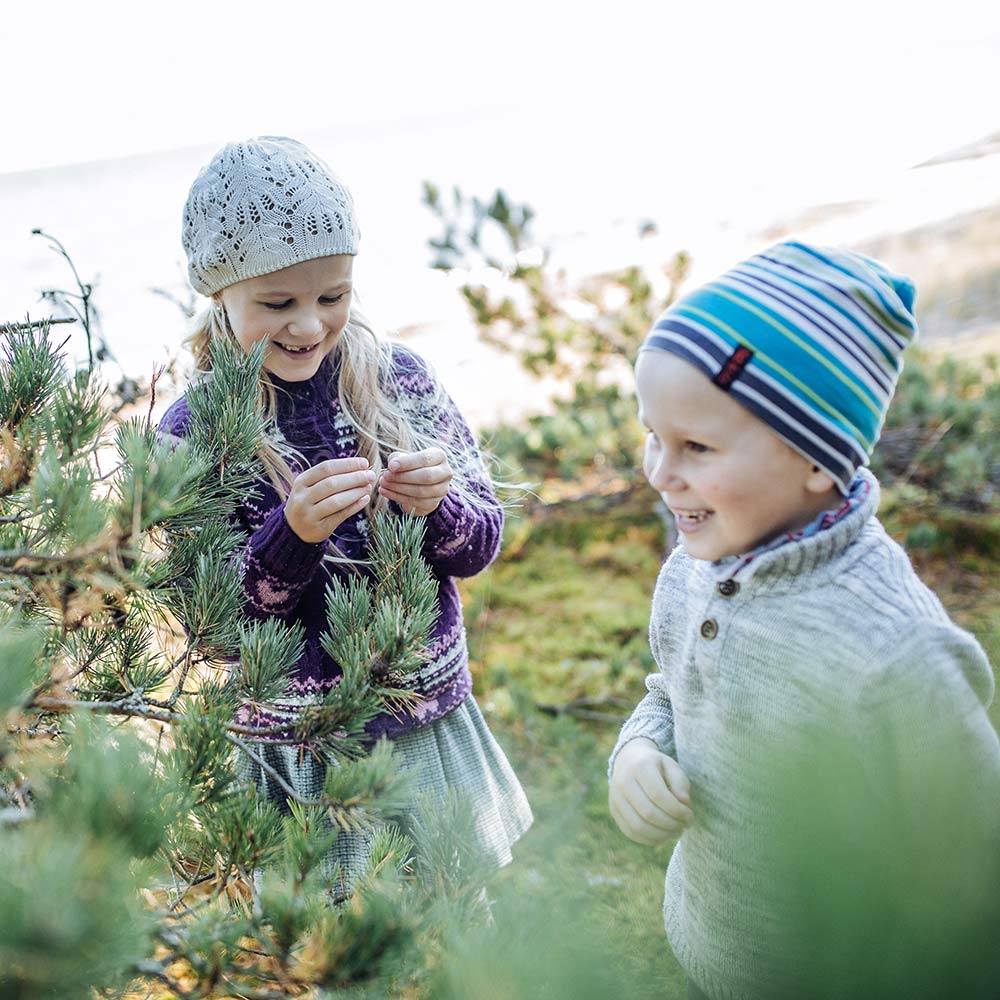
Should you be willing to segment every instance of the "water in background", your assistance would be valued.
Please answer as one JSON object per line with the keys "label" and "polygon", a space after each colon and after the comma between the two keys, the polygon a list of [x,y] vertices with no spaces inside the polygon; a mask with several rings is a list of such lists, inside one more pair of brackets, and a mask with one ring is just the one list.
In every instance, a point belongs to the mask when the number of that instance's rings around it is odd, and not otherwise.
{"label": "water in background", "polygon": [[[708,175],[692,163],[676,164],[669,175],[656,157],[621,163],[610,148],[581,153],[577,169],[545,162],[540,137],[518,135],[519,122],[500,111],[471,120],[429,120],[389,132],[355,127],[350,135],[302,135],[349,183],[359,209],[363,245],[354,272],[364,310],[386,328],[398,330],[439,370],[452,396],[478,426],[538,407],[544,394],[520,373],[514,361],[478,343],[456,288],[457,279],[431,270],[427,238],[436,233],[435,221],[420,201],[423,178],[485,196],[498,186],[537,209],[536,235],[571,272],[590,273],[635,262],[660,263],[681,247],[694,255],[694,279],[702,278],[767,242],[779,225],[802,232],[803,211],[818,201],[853,198],[854,206],[812,222],[811,237],[844,244],[972,210],[1000,200],[1000,155],[983,156],[913,170],[872,172],[868,177],[836,175],[782,178],[765,171]],[[41,228],[60,239],[71,253],[83,280],[95,280],[104,335],[126,373],[148,377],[155,367],[178,354],[185,324],[177,306],[153,291],[156,287],[185,300],[188,295],[179,235],[181,207],[195,173],[215,151],[204,147],[0,176],[0,319],[40,318],[50,311],[38,298],[42,287],[72,288],[69,268],[32,229]],[[656,223],[659,235],[639,241],[638,226],[648,220]],[[70,344],[78,352],[83,348],[78,333]]]}

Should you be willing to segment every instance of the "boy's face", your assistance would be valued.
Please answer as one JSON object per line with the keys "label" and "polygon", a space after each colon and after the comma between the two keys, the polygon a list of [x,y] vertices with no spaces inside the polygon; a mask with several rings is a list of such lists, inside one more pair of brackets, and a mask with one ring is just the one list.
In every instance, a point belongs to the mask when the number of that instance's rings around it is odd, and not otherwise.
{"label": "boy's face", "polygon": [[333,255],[305,261],[265,275],[240,281],[224,289],[220,294],[236,339],[246,351],[262,339],[269,343],[263,361],[266,370],[287,381],[303,381],[315,375],[322,361],[335,346],[348,320],[351,304],[353,255]]}
{"label": "boy's face", "polygon": [[641,352],[636,368],[640,420],[648,429],[643,466],[647,479],[675,516],[682,545],[692,557],[713,561],[729,555],[741,555],[783,533],[806,526],[816,515],[834,505],[839,497],[831,479],[785,443],[770,428],[683,359],[666,352],[653,350]]}

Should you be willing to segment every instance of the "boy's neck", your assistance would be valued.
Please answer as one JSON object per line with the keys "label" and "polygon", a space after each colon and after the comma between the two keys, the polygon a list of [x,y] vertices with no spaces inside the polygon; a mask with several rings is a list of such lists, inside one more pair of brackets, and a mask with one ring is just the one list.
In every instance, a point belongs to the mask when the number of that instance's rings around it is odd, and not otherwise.
{"label": "boy's neck", "polygon": [[[823,561],[843,544],[850,544],[850,539],[839,530],[839,526],[862,508],[872,515],[877,510],[880,494],[877,479],[864,469],[858,471],[847,495],[843,496],[835,490],[823,495],[816,504],[810,506],[811,517],[800,519],[801,523],[773,535],[746,553],[724,557],[711,563],[721,578],[734,576],[752,564],[759,566],[763,557],[773,570],[782,562],[779,553],[788,545],[799,543],[811,543],[815,560]],[[795,556],[794,564],[800,572],[812,563],[812,559]],[[829,539],[829,544],[823,545],[819,536]]]}

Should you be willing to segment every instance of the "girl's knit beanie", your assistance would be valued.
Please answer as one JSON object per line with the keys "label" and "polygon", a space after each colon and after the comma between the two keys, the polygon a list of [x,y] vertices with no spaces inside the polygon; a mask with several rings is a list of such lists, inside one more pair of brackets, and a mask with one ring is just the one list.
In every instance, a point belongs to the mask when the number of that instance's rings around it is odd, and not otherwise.
{"label": "girl's knit beanie", "polygon": [[902,367],[901,353],[918,333],[913,311],[915,289],[910,279],[893,273],[880,263],[859,253],[786,241],[748,259],[672,304],[655,323],[641,348],[669,351],[689,362],[777,433],[788,444],[829,475],[845,495],[858,467],[869,463]]}
{"label": "girl's knit beanie", "polygon": [[351,194],[325,163],[300,142],[286,137],[265,136],[227,144],[196,177],[184,207],[182,236],[190,281],[196,291],[208,297],[238,281],[270,273],[304,261],[331,255],[356,254],[359,236]]}

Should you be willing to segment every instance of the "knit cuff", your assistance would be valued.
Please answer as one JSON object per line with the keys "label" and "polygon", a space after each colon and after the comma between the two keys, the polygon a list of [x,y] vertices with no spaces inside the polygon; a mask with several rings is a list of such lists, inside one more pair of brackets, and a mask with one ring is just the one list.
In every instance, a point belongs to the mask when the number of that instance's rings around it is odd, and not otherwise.
{"label": "knit cuff", "polygon": [[311,543],[304,541],[296,535],[285,518],[285,505],[283,503],[272,511],[260,529],[252,534],[249,541],[249,553],[255,563],[264,571],[282,580],[296,583],[308,580],[319,566],[325,552],[326,542]]}
{"label": "knit cuff", "polygon": [[632,716],[622,728],[608,761],[607,777],[610,783],[617,757],[627,744],[638,738],[650,739],[664,755],[676,757],[676,750],[671,729],[666,729],[662,716],[647,715],[639,717]]}
{"label": "knit cuff", "polygon": [[455,493],[449,491],[441,501],[436,509],[425,517],[425,549],[428,553],[449,555],[464,543],[465,539],[458,534],[466,515],[465,507]]}
{"label": "knit cuff", "polygon": [[439,507],[425,518],[426,530],[423,552],[425,558],[439,576],[470,577],[480,572],[491,563],[498,553],[502,536],[503,512],[500,507],[479,506],[450,492],[443,499]]}

